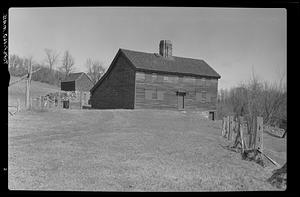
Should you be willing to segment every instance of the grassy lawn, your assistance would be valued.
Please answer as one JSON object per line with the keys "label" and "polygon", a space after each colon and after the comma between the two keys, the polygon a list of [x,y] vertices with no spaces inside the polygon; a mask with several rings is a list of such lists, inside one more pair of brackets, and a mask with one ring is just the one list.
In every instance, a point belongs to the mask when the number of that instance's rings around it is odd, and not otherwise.
{"label": "grassy lawn", "polygon": [[[8,178],[9,189],[26,190],[45,190],[132,191],[201,191],[278,190],[265,181],[272,175],[271,171],[276,168],[270,164],[264,168],[253,162],[241,160],[240,154],[225,149],[220,145],[227,145],[227,140],[221,137],[221,123],[217,121],[213,122],[201,118],[200,114],[179,112],[173,111],[151,110],[61,110],[60,111],[38,112],[21,112],[9,117],[8,144],[9,155]],[[274,139],[264,135],[265,148],[282,164],[286,161],[286,139]]]}

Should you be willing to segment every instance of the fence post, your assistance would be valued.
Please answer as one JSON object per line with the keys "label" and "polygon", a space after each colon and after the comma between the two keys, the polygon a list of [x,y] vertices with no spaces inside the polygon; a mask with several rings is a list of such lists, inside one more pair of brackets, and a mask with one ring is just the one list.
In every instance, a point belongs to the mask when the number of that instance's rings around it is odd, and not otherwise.
{"label": "fence post", "polygon": [[232,128],[233,120],[233,116],[229,116],[228,119],[229,124],[228,127],[228,140],[231,140],[232,136]]}
{"label": "fence post", "polygon": [[43,102],[44,98],[42,95],[40,98],[41,107],[40,105],[41,109],[42,110],[43,110],[44,104],[44,100]]}
{"label": "fence post", "polygon": [[225,132],[226,134],[225,130],[226,122],[226,117],[223,117],[222,128],[222,137],[225,137]]}
{"label": "fence post", "polygon": [[256,122],[256,129],[255,144],[255,148],[259,150],[261,152],[263,152],[263,117],[257,117]]}
{"label": "fence post", "polygon": [[234,141],[235,140],[237,135],[235,134],[237,134],[236,129],[236,123],[237,125],[235,118],[234,120],[234,116],[232,116],[231,125],[231,132],[232,130],[231,134],[232,132],[231,136],[231,140]]}
{"label": "fence post", "polygon": [[17,112],[21,111],[20,110],[20,99],[18,99],[17,102]]}
{"label": "fence post", "polygon": [[226,136],[225,136],[228,140],[229,132],[229,116],[227,116],[226,119]]}
{"label": "fence post", "polygon": [[243,121],[243,117],[241,116],[239,116],[238,121],[238,132],[240,133],[240,137],[242,149],[242,154],[244,151],[244,138],[243,135],[244,137],[243,132],[244,132],[242,127]]}

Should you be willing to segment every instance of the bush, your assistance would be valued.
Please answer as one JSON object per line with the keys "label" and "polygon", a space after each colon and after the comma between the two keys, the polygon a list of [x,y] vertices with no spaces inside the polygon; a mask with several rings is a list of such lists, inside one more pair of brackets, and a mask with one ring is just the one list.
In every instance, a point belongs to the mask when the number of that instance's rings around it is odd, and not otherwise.
{"label": "bush", "polygon": [[218,114],[218,118],[221,119],[225,116],[232,115],[246,116],[251,120],[255,117],[262,116],[265,124],[278,125],[284,120],[286,121],[286,117],[287,93],[286,89],[281,83],[277,84],[272,84],[265,82],[261,82],[256,79],[258,78],[254,78],[247,84],[242,84],[237,87],[226,90],[220,90],[219,95],[217,106]]}

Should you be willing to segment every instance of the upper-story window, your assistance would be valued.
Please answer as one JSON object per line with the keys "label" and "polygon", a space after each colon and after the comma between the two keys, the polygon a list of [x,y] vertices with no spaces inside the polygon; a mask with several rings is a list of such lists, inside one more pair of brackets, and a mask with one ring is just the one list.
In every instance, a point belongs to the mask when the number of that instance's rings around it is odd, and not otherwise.
{"label": "upper-story window", "polygon": [[139,80],[144,81],[145,79],[145,73],[141,72],[137,72],[136,75],[136,79]]}
{"label": "upper-story window", "polygon": [[155,81],[157,80],[157,74],[156,73],[152,73],[152,80]]}
{"label": "upper-story window", "polygon": [[183,82],[186,83],[195,84],[195,78],[193,77],[183,77]]}
{"label": "upper-story window", "polygon": [[206,79],[204,78],[197,78],[196,80],[196,84],[197,86],[201,86],[204,87],[206,83]]}
{"label": "upper-story window", "polygon": [[177,83],[178,81],[178,76],[174,76],[168,75],[169,76],[164,76],[164,79],[163,80],[167,82],[173,83]]}

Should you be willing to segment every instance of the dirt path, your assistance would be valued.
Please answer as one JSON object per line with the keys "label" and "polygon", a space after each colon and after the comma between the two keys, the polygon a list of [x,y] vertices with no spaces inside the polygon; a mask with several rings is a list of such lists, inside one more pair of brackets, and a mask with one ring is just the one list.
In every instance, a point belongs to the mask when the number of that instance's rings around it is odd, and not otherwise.
{"label": "dirt path", "polygon": [[224,149],[219,145],[227,143],[220,135],[220,123],[204,120],[196,114],[167,111],[141,110],[107,110],[103,111],[97,110],[62,110],[54,112],[23,112],[9,118],[9,165],[8,169],[9,183],[9,189],[28,190],[94,190],[101,191],[105,190],[114,191],[198,191],[277,190],[265,181],[271,176],[272,167],[263,168],[255,163],[242,160],[239,154]]}

